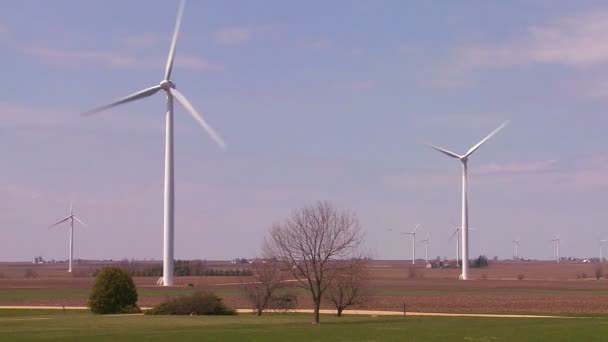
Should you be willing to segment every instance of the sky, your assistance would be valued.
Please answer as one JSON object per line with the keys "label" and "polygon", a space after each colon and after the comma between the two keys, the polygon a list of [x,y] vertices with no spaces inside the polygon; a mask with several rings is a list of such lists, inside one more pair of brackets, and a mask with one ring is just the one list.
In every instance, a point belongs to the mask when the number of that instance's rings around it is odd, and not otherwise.
{"label": "sky", "polygon": [[[421,224],[419,239],[430,233],[429,256],[454,257],[456,246],[450,235],[460,218],[460,164],[425,146],[429,142],[462,154],[505,120],[511,124],[476,152],[469,161],[469,192],[470,254],[512,258],[514,251],[513,239],[520,238],[520,256],[547,260],[554,255],[550,240],[560,233],[561,256],[598,257],[598,240],[608,238],[608,136],[605,132],[608,124],[608,5],[603,1],[371,1],[236,1],[191,1],[186,5],[172,80],[227,142],[227,150],[221,151],[183,108],[175,107],[175,171],[176,193],[175,258],[224,259],[259,256],[264,237],[273,223],[281,222],[295,209],[322,199],[357,214],[366,236],[364,248],[375,259],[410,259],[410,237],[401,234]],[[3,83],[0,99],[0,261],[30,260],[38,254],[46,259],[67,259],[68,227],[46,228],[67,215],[72,200],[77,215],[89,225],[75,231],[75,257],[88,259],[161,258],[164,157],[164,98],[162,94],[83,119],[78,113],[158,83],[162,78],[178,5],[177,1],[0,1],[0,49]],[[423,245],[417,246],[418,258],[424,257]]]}

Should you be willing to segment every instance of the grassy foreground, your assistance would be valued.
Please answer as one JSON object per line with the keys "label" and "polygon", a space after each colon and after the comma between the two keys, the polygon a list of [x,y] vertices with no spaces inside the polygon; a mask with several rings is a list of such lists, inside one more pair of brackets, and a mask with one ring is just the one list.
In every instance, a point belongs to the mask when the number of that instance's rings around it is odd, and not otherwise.
{"label": "grassy foreground", "polygon": [[256,317],[249,315],[208,317],[172,316],[97,316],[84,311],[0,310],[0,335],[4,341],[58,340],[65,341],[165,341],[169,340],[184,341],[378,341],[605,341],[608,334],[608,318],[578,318],[538,319],[510,318],[385,317],[355,316],[342,317],[322,316],[322,325],[311,327],[309,314],[279,314]]}

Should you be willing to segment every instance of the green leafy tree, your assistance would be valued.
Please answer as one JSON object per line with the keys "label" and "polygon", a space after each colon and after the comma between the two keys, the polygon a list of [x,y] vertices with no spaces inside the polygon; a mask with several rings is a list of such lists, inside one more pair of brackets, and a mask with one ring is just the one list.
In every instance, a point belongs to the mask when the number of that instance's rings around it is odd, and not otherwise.
{"label": "green leafy tree", "polygon": [[118,267],[105,267],[100,270],[95,279],[88,301],[88,305],[93,313],[101,314],[124,313],[132,313],[140,311],[136,304],[138,297],[136,288],[131,277],[127,271]]}

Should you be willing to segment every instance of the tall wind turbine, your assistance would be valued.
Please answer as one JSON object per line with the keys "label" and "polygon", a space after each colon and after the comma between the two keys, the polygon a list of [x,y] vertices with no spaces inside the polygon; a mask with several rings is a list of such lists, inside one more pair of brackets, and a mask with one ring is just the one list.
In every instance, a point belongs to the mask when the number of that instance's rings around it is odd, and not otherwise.
{"label": "tall wind turbine", "polygon": [[420,225],[418,224],[417,223],[413,231],[403,233],[403,234],[412,236],[412,264],[415,264],[416,256],[415,250],[416,246],[416,239],[415,241],[416,231],[419,229]]}
{"label": "tall wind turbine", "polygon": [[426,238],[420,241],[420,242],[425,244],[425,259],[427,264],[429,263],[428,254],[428,249],[430,241],[430,236],[427,232]]}
{"label": "tall wind turbine", "polygon": [[468,273],[469,269],[468,260],[468,217],[467,194],[467,163],[470,156],[480,147],[492,137],[505,127],[508,124],[507,120],[487,136],[467,151],[464,155],[460,155],[440,147],[430,144],[430,147],[452,158],[458,159],[462,165],[462,221],[461,225],[462,251],[462,268],[461,279],[465,280],[469,279]]}
{"label": "tall wind turbine", "polygon": [[83,113],[83,115],[91,115],[114,107],[123,104],[151,96],[162,90],[166,92],[166,124],[165,157],[164,202],[164,236],[163,259],[163,270],[162,285],[167,286],[173,285],[174,253],[174,173],[173,142],[173,107],[174,99],[205,129],[210,136],[221,148],[226,148],[222,138],[214,131],[194,108],[184,95],[176,89],[175,83],[170,80],[174,61],[177,40],[185,4],[185,0],[181,0],[179,7],[177,18],[167,61],[163,80],[157,85],[144,89],[108,104]]}
{"label": "tall wind turbine", "polygon": [[600,262],[603,262],[604,258],[603,257],[603,252],[604,244],[608,242],[608,240],[604,239],[599,241],[599,245],[600,251],[599,249],[600,255]]}
{"label": "tall wind turbine", "polygon": [[519,260],[518,251],[519,244],[520,242],[520,238],[518,237],[517,239],[512,241],[514,243],[515,249],[515,260]]}
{"label": "tall wind turbine", "polygon": [[70,211],[69,216],[57,222],[49,227],[49,229],[69,220],[70,222],[70,227],[69,250],[69,261],[68,272],[72,272],[73,255],[74,227],[74,220],[83,225],[86,226],[84,222],[74,215],[73,208],[72,204],[70,204]]}
{"label": "tall wind turbine", "polygon": [[556,238],[551,240],[553,242],[555,242],[555,247],[556,247],[555,251],[556,257],[558,264],[560,261],[560,256],[559,251],[560,237],[559,233],[558,233]]}

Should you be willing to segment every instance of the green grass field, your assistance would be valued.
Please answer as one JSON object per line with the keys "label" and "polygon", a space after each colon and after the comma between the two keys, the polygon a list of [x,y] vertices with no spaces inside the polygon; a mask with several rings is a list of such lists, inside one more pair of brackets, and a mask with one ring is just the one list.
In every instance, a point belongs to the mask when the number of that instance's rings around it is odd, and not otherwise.
{"label": "green grass field", "polygon": [[208,317],[174,316],[98,316],[82,311],[22,310],[0,310],[0,341],[58,340],[65,341],[166,341],[170,340],[181,341],[553,341],[606,341],[608,334],[608,318],[568,318],[546,319],[502,318],[388,317],[350,316],[340,318],[324,315],[320,326],[310,325],[311,315],[301,314],[277,314],[258,317],[250,315]]}

